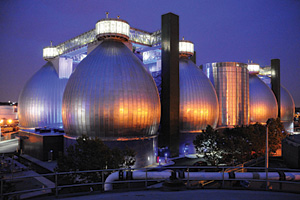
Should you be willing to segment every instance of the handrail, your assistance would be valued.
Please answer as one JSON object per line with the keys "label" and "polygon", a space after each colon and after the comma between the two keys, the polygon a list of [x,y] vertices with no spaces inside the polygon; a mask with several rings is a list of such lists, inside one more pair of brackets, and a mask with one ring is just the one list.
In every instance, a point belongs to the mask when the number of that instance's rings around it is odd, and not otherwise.
{"label": "handrail", "polygon": [[[23,176],[13,177],[13,179],[31,178],[38,177],[54,176],[55,174],[59,175],[74,174],[88,173],[99,172],[110,172],[123,170],[124,171],[132,171],[143,170],[147,169],[147,171],[151,170],[164,169],[164,170],[171,169],[188,169],[186,168],[193,169],[221,169],[219,170],[226,169],[246,169],[261,170],[265,170],[265,167],[244,167],[224,166],[177,166],[166,166],[168,167],[155,168],[149,167],[151,168],[123,168],[113,169],[93,170],[78,171],[62,172],[56,172],[44,174],[42,174]],[[275,170],[276,171],[283,171],[300,172],[300,169],[279,168],[269,168],[269,171]],[[11,180],[11,178],[3,178],[0,180]],[[229,172],[225,170],[224,172]]]}
{"label": "handrail", "polygon": [[[234,169],[238,170],[242,169],[261,170],[264,172],[265,168],[263,167],[244,167],[240,166],[236,167],[232,166],[188,166],[190,167],[184,166],[167,166],[169,167],[153,168],[129,168],[115,169],[93,170],[80,171],[66,172],[57,172],[44,174],[32,175],[15,177],[1,178],[1,199],[5,196],[25,193],[44,190],[55,189],[55,196],[58,196],[58,190],[62,188],[83,186],[96,185],[102,185],[102,189],[104,186],[104,184],[111,183],[116,183],[116,182],[104,182],[104,173],[112,172],[129,171],[143,171],[147,174],[144,179],[134,180],[121,180],[117,181],[117,183],[124,183],[145,182],[144,188],[148,188],[148,182],[153,182],[162,181],[166,178],[160,179],[149,179],[148,174],[156,171],[150,171],[160,169],[167,170],[180,170],[184,169],[188,175],[184,178],[182,178],[183,181],[187,181],[187,187],[190,181],[195,181],[195,178],[191,179],[189,174],[194,172],[190,172],[190,169],[220,169],[219,173],[223,173],[222,178],[222,188],[224,188],[224,181],[244,181],[265,182],[265,179],[251,179],[247,178],[243,179],[231,178],[224,180],[224,174],[227,169]],[[26,190],[12,192],[6,193],[3,190],[3,185],[4,181],[10,181],[28,178],[41,177],[48,177],[50,176],[55,176],[55,186],[51,187]],[[59,185],[58,182],[57,176],[62,175],[76,174],[89,173],[95,173],[97,172],[101,172],[102,179],[101,181],[85,183],[66,185]],[[300,181],[296,181],[290,180],[289,181],[283,180],[273,180],[269,179],[266,181],[273,183],[286,183],[298,185],[300,184]],[[287,173],[292,172],[300,172],[300,169],[273,168],[269,168],[269,171],[283,171]],[[204,179],[199,178],[199,181]],[[205,173],[211,173],[209,172],[202,172]]]}

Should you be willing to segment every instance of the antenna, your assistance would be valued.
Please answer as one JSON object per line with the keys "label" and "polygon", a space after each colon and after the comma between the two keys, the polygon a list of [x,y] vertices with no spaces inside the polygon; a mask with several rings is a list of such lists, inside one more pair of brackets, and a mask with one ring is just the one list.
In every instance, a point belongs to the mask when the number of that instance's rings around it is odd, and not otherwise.
{"label": "antenna", "polygon": [[54,41],[50,41],[50,46],[52,46],[52,42]]}
{"label": "antenna", "polygon": [[109,12],[104,13],[106,14],[106,18],[108,18]]}
{"label": "antenna", "polygon": [[121,17],[118,15],[117,18],[118,19]]}

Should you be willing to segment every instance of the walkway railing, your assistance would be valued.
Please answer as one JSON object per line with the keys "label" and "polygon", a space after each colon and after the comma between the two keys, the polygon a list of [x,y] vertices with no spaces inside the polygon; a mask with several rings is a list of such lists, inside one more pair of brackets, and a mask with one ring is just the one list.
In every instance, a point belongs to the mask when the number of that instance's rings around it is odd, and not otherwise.
{"label": "walkway railing", "polygon": [[[107,184],[112,184],[115,191],[116,190],[128,191],[131,190],[142,190],[163,187],[162,185],[167,179],[170,183],[170,179],[162,176],[162,178],[152,178],[148,176],[154,172],[160,173],[174,171],[172,172],[177,172],[176,179],[177,181],[181,181],[185,189],[206,188],[248,189],[251,190],[266,190],[266,183],[268,185],[267,190],[273,191],[294,192],[300,193],[300,181],[295,181],[297,179],[299,180],[300,177],[295,177],[290,180],[286,180],[286,173],[290,174],[295,173],[300,174],[300,170],[277,168],[269,168],[268,173],[274,172],[279,174],[280,180],[244,178],[235,178],[234,173],[238,173],[237,171],[251,172],[255,175],[264,172],[265,168],[259,167],[231,167],[225,166],[219,167],[197,166],[193,167],[179,166],[174,167],[148,168],[94,170],[70,172],[64,172],[35,175],[15,176],[8,175],[1,179],[1,199],[8,197],[15,197],[19,198],[21,195],[34,196],[50,193],[56,196],[82,192],[87,194],[91,192],[104,192],[105,186]],[[41,181],[46,178],[53,184],[48,184],[47,188],[45,183],[33,188],[27,188],[13,191],[13,187],[14,183],[19,183],[27,180],[36,179]],[[194,172],[207,174],[218,173],[223,178],[213,179],[201,178],[197,179],[190,177]],[[105,182],[106,178],[113,172],[118,172],[119,174],[118,180],[109,182]],[[132,174],[136,172],[143,172],[146,174],[144,179],[132,180]],[[181,174],[187,174],[184,176]]]}

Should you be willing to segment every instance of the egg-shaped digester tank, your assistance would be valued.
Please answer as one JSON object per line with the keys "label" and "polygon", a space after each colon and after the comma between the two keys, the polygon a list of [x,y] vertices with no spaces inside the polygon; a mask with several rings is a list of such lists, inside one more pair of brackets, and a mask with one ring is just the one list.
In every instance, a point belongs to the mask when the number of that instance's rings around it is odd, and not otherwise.
{"label": "egg-shaped digester tank", "polygon": [[214,88],[212,84],[203,72],[196,65],[190,58],[194,52],[194,45],[192,42],[185,40],[181,40],[179,43],[179,53],[180,57],[179,62],[180,96],[180,135],[179,154],[192,154],[196,153],[193,143],[197,135],[209,125],[215,128],[217,124],[218,120],[219,112],[219,108],[217,96]]}
{"label": "egg-shaped digester tank", "polygon": [[280,92],[281,98],[280,97],[281,102],[280,109],[281,117],[281,121],[288,132],[293,132],[294,124],[293,125],[295,106],[294,101],[291,95],[287,89],[283,86],[281,84],[281,88]]}
{"label": "egg-shaped digester tank", "polygon": [[104,140],[117,140],[148,137],[156,134],[160,121],[160,102],[157,89],[154,80],[144,67],[142,63],[128,48],[121,40],[105,39],[79,64],[69,80],[64,93],[62,111],[64,128],[67,135],[76,137],[85,134],[92,137],[98,137]]}
{"label": "egg-shaped digester tank", "polygon": [[61,112],[62,108],[62,99],[64,90],[68,80],[64,78],[60,79],[52,63],[48,62],[28,80],[20,94],[18,102],[18,113],[20,125],[23,128],[30,128],[46,126],[53,127],[62,127],[62,116]]}
{"label": "egg-shaped digester tank", "polygon": [[203,72],[189,59],[185,57],[181,57],[179,61],[180,85],[180,132],[200,132],[205,129],[209,125],[215,128],[217,124],[218,120],[219,110],[217,96],[214,88],[209,80]]}
{"label": "egg-shaped digester tank", "polygon": [[258,76],[254,74],[250,74],[249,77],[249,95],[250,101],[249,99],[250,107],[250,122],[253,123],[266,123],[269,118],[277,118],[278,110],[277,102],[275,96],[272,91]]}
{"label": "egg-shaped digester tank", "polygon": [[128,147],[132,148],[136,153],[136,157],[135,167],[141,167],[153,164],[155,161],[155,153],[157,141],[157,132],[160,121],[160,102],[158,92],[154,81],[151,75],[144,67],[140,59],[134,55],[130,49],[131,45],[128,41],[129,35],[129,25],[125,20],[107,18],[103,20],[98,21],[96,25],[96,36],[99,41],[98,44],[77,67],[71,76],[66,87],[63,98],[63,107],[62,111],[64,128],[67,135],[65,139],[65,144],[74,142],[74,138],[85,134],[91,137],[99,137],[105,144],[111,148],[117,147],[121,149]]}

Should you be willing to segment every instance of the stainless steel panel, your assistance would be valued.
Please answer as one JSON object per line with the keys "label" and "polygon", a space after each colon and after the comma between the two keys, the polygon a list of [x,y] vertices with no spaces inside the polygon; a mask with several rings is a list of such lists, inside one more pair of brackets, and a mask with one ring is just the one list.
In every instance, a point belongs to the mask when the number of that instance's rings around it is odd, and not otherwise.
{"label": "stainless steel panel", "polygon": [[283,86],[281,84],[281,103],[280,107],[281,117],[281,121],[286,122],[293,122],[294,117],[295,107],[294,101],[291,95],[287,89]]}
{"label": "stainless steel panel", "polygon": [[201,70],[197,68],[195,64],[189,59],[185,58],[181,58],[179,63],[180,83],[180,132],[199,132],[205,129],[208,124],[215,128],[217,124],[219,112],[217,96],[215,90],[213,86],[209,80]]}
{"label": "stainless steel panel", "polygon": [[103,139],[121,140],[126,138],[130,138],[150,136],[156,134],[160,121],[160,101],[155,83],[149,72],[147,72],[142,63],[121,41],[105,40],[97,47],[79,64],[69,80],[64,93],[62,111],[64,128],[66,133],[71,136],[78,136],[85,134],[93,137],[97,136]]}
{"label": "stainless steel panel", "polygon": [[250,106],[250,121],[253,123],[257,122],[262,123],[266,123],[269,118],[276,118],[278,113],[277,101],[276,100],[275,96],[270,88],[256,75],[249,75],[249,84]]}
{"label": "stainless steel panel", "polygon": [[249,114],[250,116],[249,107],[249,77],[248,72],[247,65],[243,63],[233,62],[222,62],[218,63],[209,63],[203,66],[203,70],[215,87],[218,98],[219,106],[219,115],[218,126],[223,126],[246,125],[249,123]]}
{"label": "stainless steel panel", "polygon": [[67,83],[68,79],[59,79],[56,71],[51,62],[48,62],[37,72],[33,75],[31,79],[27,82],[19,96],[18,104],[18,111],[20,126],[28,128],[45,126],[54,127],[62,127],[62,117],[61,113],[62,105],[62,98],[65,87]]}

